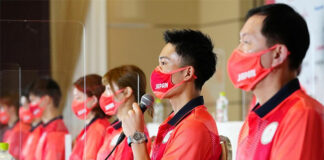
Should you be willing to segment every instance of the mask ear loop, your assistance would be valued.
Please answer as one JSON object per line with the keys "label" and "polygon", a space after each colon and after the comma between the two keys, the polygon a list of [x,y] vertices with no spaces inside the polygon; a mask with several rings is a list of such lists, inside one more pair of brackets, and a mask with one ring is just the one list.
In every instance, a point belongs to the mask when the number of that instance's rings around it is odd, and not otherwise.
{"label": "mask ear loop", "polygon": [[[165,98],[163,97],[168,93],[172,91],[172,89],[176,88],[181,85],[186,81],[184,80],[182,80],[182,81],[176,84],[166,92],[167,93],[162,94],[161,98]],[[185,68],[181,68],[177,70],[177,72],[187,69]],[[197,79],[197,77],[194,73],[193,78],[193,79]],[[171,74],[177,73],[175,72]],[[171,81],[172,84],[172,79]],[[172,78],[172,76],[170,77]]]}

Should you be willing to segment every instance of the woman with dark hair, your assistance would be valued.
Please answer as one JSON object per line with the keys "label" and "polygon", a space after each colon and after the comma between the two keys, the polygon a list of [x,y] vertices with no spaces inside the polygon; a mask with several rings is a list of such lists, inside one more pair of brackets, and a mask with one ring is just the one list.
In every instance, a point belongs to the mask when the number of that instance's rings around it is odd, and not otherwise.
{"label": "woman with dark hair", "polygon": [[92,160],[97,158],[97,153],[101,146],[104,139],[105,131],[110,124],[108,120],[111,116],[106,116],[104,112],[100,109],[99,104],[99,100],[102,93],[104,92],[105,88],[102,84],[101,76],[93,74],[83,77],[79,78],[75,83],[74,81],[73,96],[72,109],[75,114],[78,118],[86,121],[86,126],[79,134],[76,139],[74,147],[70,157],[71,160],[81,160],[86,159]]}
{"label": "woman with dark hair", "polygon": [[[128,114],[128,111],[132,109],[132,105],[134,102],[138,102],[138,99],[145,94],[146,86],[146,80],[144,72],[136,66],[132,65],[124,65],[119,67],[112,69],[106,73],[103,77],[103,83],[106,87],[105,91],[102,95],[100,99],[100,106],[103,111],[108,115],[116,115],[117,119],[106,131],[106,135],[102,146],[99,151],[97,156],[97,160],[103,160],[111,153],[108,159],[112,159],[133,160],[133,155],[132,150],[129,146],[125,138],[117,147],[116,143],[119,137],[122,132],[121,122],[119,120],[123,117]],[[151,141],[150,143],[147,129],[145,129],[145,135],[148,141],[147,145],[147,149],[150,150]],[[112,149],[116,146],[115,150]]]}

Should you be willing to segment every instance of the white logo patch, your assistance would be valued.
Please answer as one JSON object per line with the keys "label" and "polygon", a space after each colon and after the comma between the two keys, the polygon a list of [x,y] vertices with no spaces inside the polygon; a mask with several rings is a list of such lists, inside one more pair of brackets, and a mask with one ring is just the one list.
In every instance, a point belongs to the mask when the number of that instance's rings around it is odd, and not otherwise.
{"label": "white logo patch", "polygon": [[86,109],[85,108],[77,112],[78,115],[82,115],[82,114],[86,113]]}
{"label": "white logo patch", "polygon": [[110,145],[113,146],[115,146],[119,137],[119,134],[117,134],[111,141]]}
{"label": "white logo patch", "polygon": [[40,109],[35,109],[37,110],[34,110],[33,114],[36,115],[40,112]]}
{"label": "white logo patch", "polygon": [[172,132],[174,131],[172,130],[168,132],[163,139],[162,143],[164,144],[165,143],[168,141],[170,137]]}
{"label": "white logo patch", "polygon": [[261,137],[261,142],[264,146],[265,145],[271,142],[276,132],[278,126],[278,122],[273,122],[269,124],[264,130]]}
{"label": "white logo patch", "polygon": [[108,110],[114,107],[114,105],[115,104],[111,103],[105,106],[105,110]]}
{"label": "white logo patch", "polygon": [[254,68],[253,70],[250,70],[246,72],[240,73],[238,76],[237,82],[239,82],[248,78],[251,78],[256,76],[256,72]]}
{"label": "white logo patch", "polygon": [[168,87],[168,83],[159,83],[158,85],[157,83],[155,89],[166,88]]}

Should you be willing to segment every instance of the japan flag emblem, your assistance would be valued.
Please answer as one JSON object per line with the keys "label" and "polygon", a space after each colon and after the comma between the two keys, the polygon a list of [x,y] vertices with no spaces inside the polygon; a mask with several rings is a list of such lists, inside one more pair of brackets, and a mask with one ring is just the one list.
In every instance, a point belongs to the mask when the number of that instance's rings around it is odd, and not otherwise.
{"label": "japan flag emblem", "polygon": [[264,130],[261,137],[261,142],[264,146],[265,145],[271,142],[276,132],[278,126],[278,122],[273,122],[269,124]]}

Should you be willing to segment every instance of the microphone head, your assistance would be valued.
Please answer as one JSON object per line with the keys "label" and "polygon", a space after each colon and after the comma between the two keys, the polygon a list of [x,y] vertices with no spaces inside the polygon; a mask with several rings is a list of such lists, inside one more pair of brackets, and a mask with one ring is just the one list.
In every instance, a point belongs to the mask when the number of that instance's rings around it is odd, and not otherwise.
{"label": "microphone head", "polygon": [[140,104],[142,104],[146,106],[147,107],[152,107],[154,103],[154,97],[152,95],[148,94],[144,94],[141,98]]}

